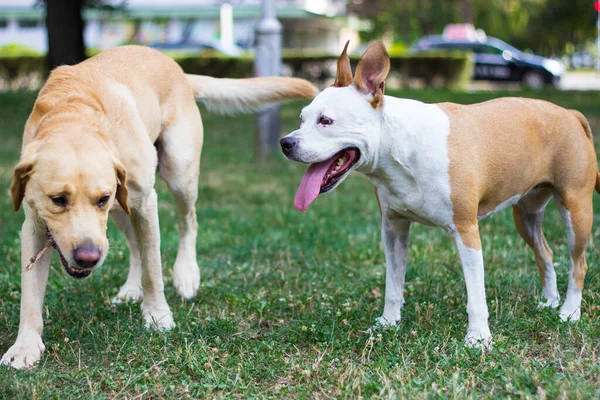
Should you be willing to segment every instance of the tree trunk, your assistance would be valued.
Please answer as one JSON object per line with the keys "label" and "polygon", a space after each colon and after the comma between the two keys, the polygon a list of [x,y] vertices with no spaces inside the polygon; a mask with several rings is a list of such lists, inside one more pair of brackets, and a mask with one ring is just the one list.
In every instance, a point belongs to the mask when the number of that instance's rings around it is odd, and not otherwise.
{"label": "tree trunk", "polygon": [[81,13],[84,0],[46,0],[46,24],[48,36],[48,65],[50,70],[61,65],[71,65],[79,63],[85,59],[85,49],[83,37],[84,22]]}

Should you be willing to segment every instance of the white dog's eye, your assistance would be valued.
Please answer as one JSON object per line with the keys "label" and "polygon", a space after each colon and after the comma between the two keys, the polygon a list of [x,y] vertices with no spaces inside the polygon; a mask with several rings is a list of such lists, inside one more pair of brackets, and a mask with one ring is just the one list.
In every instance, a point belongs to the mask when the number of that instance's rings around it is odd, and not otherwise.
{"label": "white dog's eye", "polygon": [[326,126],[326,125],[330,125],[334,122],[333,121],[331,118],[324,116],[320,116],[318,120],[318,124]]}

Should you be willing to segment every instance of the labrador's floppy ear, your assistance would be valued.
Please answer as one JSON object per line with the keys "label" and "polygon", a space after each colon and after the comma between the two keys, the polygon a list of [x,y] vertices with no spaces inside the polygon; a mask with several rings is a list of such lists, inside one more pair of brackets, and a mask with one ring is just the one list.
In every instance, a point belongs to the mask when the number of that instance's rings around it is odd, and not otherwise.
{"label": "labrador's floppy ear", "polygon": [[382,41],[376,41],[366,51],[360,60],[357,67],[354,82],[357,88],[361,93],[374,95],[370,102],[375,110],[382,106],[386,79],[390,69],[390,60],[388,54]]}
{"label": "labrador's floppy ear", "polygon": [[28,158],[26,159],[22,160],[15,166],[14,171],[13,180],[11,184],[10,190],[12,201],[14,211],[18,211],[23,200],[25,193],[26,185],[33,170],[34,163]]}
{"label": "labrador's floppy ear", "polygon": [[127,214],[131,213],[128,203],[127,175],[126,169],[120,161],[115,160],[114,164],[116,173],[117,181],[116,199],[122,208]]}
{"label": "labrador's floppy ear", "polygon": [[25,195],[25,191],[26,185],[33,171],[35,162],[29,154],[24,153],[16,166],[15,165],[13,179],[11,184],[10,191],[14,211],[18,211]]}
{"label": "labrador's floppy ear", "polygon": [[337,62],[337,66],[336,77],[334,82],[332,86],[337,87],[345,87],[351,84],[353,79],[352,74],[350,59],[347,53],[347,49],[349,44],[349,40],[348,40]]}

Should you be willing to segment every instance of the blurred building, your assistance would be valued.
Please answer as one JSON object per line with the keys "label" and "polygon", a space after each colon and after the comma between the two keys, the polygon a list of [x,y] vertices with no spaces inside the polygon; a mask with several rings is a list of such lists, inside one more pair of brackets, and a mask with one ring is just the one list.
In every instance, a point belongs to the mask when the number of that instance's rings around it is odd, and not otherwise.
{"label": "blurred building", "polygon": [[[169,1],[143,0],[128,0],[124,10],[86,9],[83,14],[86,23],[85,40],[87,48],[105,49],[126,43],[163,44],[176,51],[178,45],[210,43],[220,42],[223,4],[231,5],[230,10],[228,37],[232,37],[235,48],[252,48],[254,41],[254,26],[260,15],[261,0],[173,0]],[[356,39],[356,31],[349,27],[346,16],[346,0],[276,0],[278,18],[284,27],[283,36],[283,49],[308,49],[336,53],[346,39]],[[44,53],[47,49],[43,7],[34,7],[36,0],[0,0],[0,45],[19,44]],[[112,4],[119,4],[118,0],[113,0]]]}

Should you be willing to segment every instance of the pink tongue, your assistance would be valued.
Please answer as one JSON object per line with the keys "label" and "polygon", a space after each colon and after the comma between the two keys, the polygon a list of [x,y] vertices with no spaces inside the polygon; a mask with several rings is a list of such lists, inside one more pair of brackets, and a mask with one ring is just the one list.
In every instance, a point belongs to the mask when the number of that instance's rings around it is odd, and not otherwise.
{"label": "pink tongue", "polygon": [[321,184],[325,175],[331,166],[339,158],[335,156],[330,159],[319,163],[311,164],[303,177],[295,197],[294,204],[297,209],[304,212],[320,193]]}

